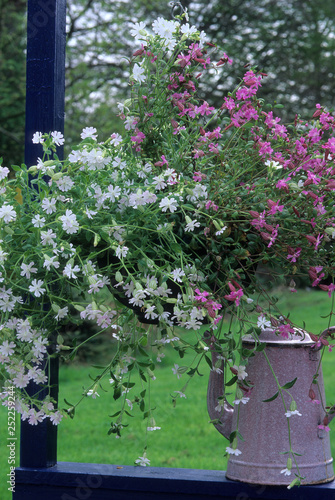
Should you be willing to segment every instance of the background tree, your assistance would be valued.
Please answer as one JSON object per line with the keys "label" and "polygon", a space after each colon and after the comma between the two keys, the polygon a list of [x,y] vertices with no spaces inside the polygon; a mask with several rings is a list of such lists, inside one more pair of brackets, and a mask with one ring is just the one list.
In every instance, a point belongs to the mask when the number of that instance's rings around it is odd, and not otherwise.
{"label": "background tree", "polygon": [[[226,66],[226,76],[224,80],[211,77],[211,85],[205,82],[203,98],[209,101],[211,105],[220,106],[226,92],[232,89],[244,72],[243,66],[249,64],[267,73],[269,77],[263,82],[262,96],[272,103],[276,102],[285,105],[282,115],[283,121],[292,121],[298,112],[307,118],[313,112],[316,102],[333,109],[335,102],[335,13],[332,0],[227,0],[223,2],[219,0],[182,0],[183,7],[188,8],[190,22],[206,32],[210,41],[219,43],[233,60],[233,66]],[[67,26],[66,111],[65,130],[68,150],[79,138],[82,128],[89,125],[98,128],[100,138],[107,137],[121,126],[117,117],[117,102],[126,99],[129,90],[126,84],[130,59],[136,47],[130,33],[132,23],[141,20],[146,22],[148,26],[159,16],[171,18],[171,8],[168,3],[157,0],[67,0]],[[1,73],[0,90],[0,150],[8,162],[21,163],[23,156],[25,49],[25,16],[26,0],[0,0],[0,69]]]}
{"label": "background tree", "polygon": [[4,156],[4,164],[8,165],[13,164],[21,164],[24,159],[24,137],[25,115],[25,69],[26,25],[26,0],[0,0],[0,156]]}
{"label": "background tree", "polygon": [[[302,112],[306,117],[312,113],[317,102],[332,108],[335,102],[334,74],[335,70],[335,17],[332,0],[317,0],[313,2],[298,0],[227,0],[193,1],[183,0],[182,4],[189,10],[190,22],[206,32],[210,41],[219,43],[233,60],[233,66],[228,68],[226,80],[218,80],[210,87],[208,83],[203,97],[213,105],[220,106],[226,92],[232,88],[243,74],[243,66],[247,64],[257,67],[268,74],[263,86],[263,97],[270,101],[285,104],[285,110],[282,114],[285,121],[292,121],[297,113]],[[77,137],[80,127],[89,124],[108,134],[118,126],[115,117],[117,101],[125,98],[127,91],[124,84],[129,59],[134,51],[134,43],[129,33],[132,22],[143,20],[149,25],[157,16],[171,17],[171,9],[168,3],[157,1],[135,0],[131,2],[118,1],[111,3],[107,1],[71,0],[69,4],[68,84],[67,89],[67,128],[69,132],[76,130]]]}

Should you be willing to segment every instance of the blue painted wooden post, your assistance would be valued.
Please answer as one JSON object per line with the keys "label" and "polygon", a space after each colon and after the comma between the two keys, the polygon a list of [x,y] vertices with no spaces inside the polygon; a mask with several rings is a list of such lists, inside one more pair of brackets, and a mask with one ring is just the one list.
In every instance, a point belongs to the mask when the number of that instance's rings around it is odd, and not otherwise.
{"label": "blue painted wooden post", "polygon": [[[30,166],[37,163],[37,158],[42,156],[42,148],[38,145],[31,143],[34,132],[51,132],[55,130],[63,132],[64,128],[65,59],[66,31],[66,0],[28,0],[27,33],[27,62],[26,107],[25,163]],[[31,426],[25,421],[21,423],[20,456],[20,467],[48,467],[56,464],[57,458],[57,428],[48,419],[35,426]],[[58,388],[58,363],[54,358],[51,362],[50,373],[51,383],[54,384],[53,397],[57,398]],[[32,383],[28,388],[31,394],[36,393],[40,388]],[[62,150],[59,148],[58,155],[62,158]],[[45,397],[42,390],[41,397]]]}
{"label": "blue painted wooden post", "polygon": [[[44,422],[35,427],[23,422],[21,426],[21,466],[16,469],[16,482],[13,500],[194,500],[335,500],[335,484],[331,483],[315,486],[305,486],[290,490],[285,487],[276,487],[245,484],[227,480],[223,471],[158,468],[153,467],[147,468],[129,466],[73,463],[57,463],[56,450],[56,427]],[[26,147],[25,161],[27,165],[36,164],[37,157],[41,155],[41,150],[31,142],[34,131],[49,132],[54,130],[63,131],[64,112],[65,22],[66,0],[28,0],[27,92]],[[57,365],[52,366],[52,379],[57,394],[58,379]],[[218,447],[212,452],[222,455],[225,444],[218,435]]]}

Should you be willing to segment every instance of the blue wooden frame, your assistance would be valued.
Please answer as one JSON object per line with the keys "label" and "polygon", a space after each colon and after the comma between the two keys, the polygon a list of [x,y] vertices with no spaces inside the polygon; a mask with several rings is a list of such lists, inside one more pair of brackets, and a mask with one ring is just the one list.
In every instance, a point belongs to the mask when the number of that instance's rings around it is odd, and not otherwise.
{"label": "blue wooden frame", "polygon": [[[15,490],[12,500],[161,500],[173,498],[173,500],[267,500],[335,500],[335,482],[314,486],[305,486],[289,490],[285,487],[275,487],[246,484],[227,480],[223,471],[160,468],[152,467],[147,468],[117,465],[87,464],[63,462],[57,464],[57,427],[52,425],[46,420],[36,426],[31,426],[25,422],[21,422],[20,465],[15,472]],[[32,144],[33,133],[37,131],[48,132],[55,130],[63,132],[64,122],[65,54],[66,33],[65,35],[66,0],[28,0],[26,131],[26,142],[25,161],[27,165],[36,164],[37,157],[42,155],[41,148]],[[54,396],[57,400],[58,378],[58,367],[55,361],[51,368],[51,379],[55,386]],[[36,387],[30,386],[29,391],[36,392]]]}

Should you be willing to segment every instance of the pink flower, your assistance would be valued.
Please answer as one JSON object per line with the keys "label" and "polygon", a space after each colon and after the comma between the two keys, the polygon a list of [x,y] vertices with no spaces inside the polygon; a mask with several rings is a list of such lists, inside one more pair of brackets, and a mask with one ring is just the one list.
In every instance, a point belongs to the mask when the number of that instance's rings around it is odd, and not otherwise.
{"label": "pink flower", "polygon": [[194,172],[193,176],[193,180],[196,182],[200,182],[201,181],[205,178],[206,178],[206,175],[201,173],[202,172]]}
{"label": "pink flower", "polygon": [[166,159],[164,155],[162,155],[161,158],[162,161],[159,161],[154,164],[156,166],[163,166],[164,164],[168,165],[168,161]]}
{"label": "pink flower", "polygon": [[231,292],[230,294],[224,296],[225,299],[235,302],[235,305],[238,307],[240,304],[240,300],[241,298],[244,294],[242,288],[240,288],[236,289],[234,285],[232,285],[229,281],[228,285]]}
{"label": "pink flower", "polygon": [[195,293],[196,293],[199,295],[194,297],[195,299],[201,302],[207,302],[207,298],[205,298],[209,296],[209,293],[206,291],[201,292],[198,288],[196,290],[195,288]]}
{"label": "pink flower", "polygon": [[200,113],[201,115],[202,116],[207,115],[205,116],[210,115],[215,108],[214,107],[210,107],[208,103],[205,100],[202,105],[200,107],[196,106],[195,110],[196,114]]}
{"label": "pink flower", "polygon": [[216,211],[218,211],[218,206],[213,202],[210,200],[206,203],[205,207],[208,211],[211,208]]}
{"label": "pink flower", "polygon": [[290,178],[286,178],[288,179],[281,179],[277,182],[276,187],[279,189],[284,189],[284,191],[289,192],[289,187],[287,183],[288,183],[289,180],[290,182]]}
{"label": "pink flower", "polygon": [[328,296],[331,297],[332,292],[334,292],[335,288],[335,284],[331,283],[330,285],[319,285],[319,289],[320,288],[323,290],[328,292]]}
{"label": "pink flower", "polygon": [[321,429],[326,431],[327,432],[331,431],[330,430],[330,427],[326,425],[320,424],[319,426],[318,424],[318,429]]}
{"label": "pink flower", "polygon": [[145,138],[146,137],[145,134],[138,129],[136,127],[135,131],[136,135],[131,137],[132,142],[136,143],[137,144],[141,143]]}
{"label": "pink flower", "polygon": [[289,334],[294,334],[294,330],[288,322],[287,324],[281,325],[279,325],[276,329],[277,332],[284,338],[289,338]]}
{"label": "pink flower", "polygon": [[279,205],[279,200],[276,202],[270,199],[268,199],[267,202],[267,204],[269,208],[268,214],[274,215],[277,211],[282,212],[284,208],[284,205]]}
{"label": "pink flower", "polygon": [[291,263],[292,263],[296,262],[299,257],[301,252],[301,248],[299,247],[295,249],[289,247],[289,252],[290,252],[287,257],[288,261],[289,259]]}
{"label": "pink flower", "polygon": [[233,110],[235,107],[235,102],[233,98],[229,97],[225,97],[224,100],[225,101],[221,108],[225,108],[229,110]]}

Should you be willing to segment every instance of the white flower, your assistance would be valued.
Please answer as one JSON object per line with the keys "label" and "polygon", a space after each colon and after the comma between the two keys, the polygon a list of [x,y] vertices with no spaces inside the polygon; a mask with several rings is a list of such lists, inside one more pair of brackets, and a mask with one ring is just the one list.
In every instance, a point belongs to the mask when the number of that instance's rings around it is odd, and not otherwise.
{"label": "white flower", "polygon": [[249,400],[251,398],[247,397],[243,397],[240,399],[234,400],[233,403],[237,405],[241,403],[246,404]]}
{"label": "white flower", "polygon": [[107,189],[108,189],[108,191],[106,197],[112,201],[113,202],[118,198],[119,198],[121,194],[121,190],[119,186],[114,187],[113,185],[109,185]]}
{"label": "white flower", "polygon": [[11,356],[14,352],[16,345],[14,342],[10,342],[10,344],[6,339],[0,346],[0,353],[4,356]]}
{"label": "white flower", "polygon": [[169,209],[171,213],[175,212],[177,209],[178,204],[176,200],[173,198],[164,197],[161,201],[159,205],[160,208],[162,208],[162,211],[165,212]]}
{"label": "white flower", "polygon": [[55,317],[56,320],[58,321],[62,319],[67,316],[68,312],[68,306],[63,307],[65,308],[60,308],[58,311],[56,316]]}
{"label": "white flower", "polygon": [[43,411],[37,411],[33,409],[30,409],[29,412],[29,417],[28,421],[30,425],[37,425],[38,423],[43,421],[46,415],[45,414]]}
{"label": "white flower", "polygon": [[29,291],[32,293],[37,297],[39,297],[44,294],[45,290],[46,292],[45,288],[42,288],[43,283],[44,284],[42,280],[38,280],[34,279],[29,287]]}
{"label": "white flower", "polygon": [[178,394],[180,398],[185,398],[186,400],[186,396],[183,392],[179,391],[175,390],[177,391],[173,391]]}
{"label": "white flower", "polygon": [[0,209],[0,219],[3,219],[5,223],[8,223],[15,220],[16,218],[16,213],[13,206],[11,205],[4,204]]}
{"label": "white flower", "polygon": [[257,322],[257,326],[261,328],[261,330],[265,330],[267,328],[271,327],[271,322],[267,320],[266,319],[264,315],[260,315],[258,318]]}
{"label": "white flower", "polygon": [[57,269],[60,265],[59,261],[55,260],[56,258],[57,260],[57,256],[49,257],[51,256],[44,255],[45,261],[44,259],[43,267],[46,267],[48,271],[49,270],[51,269],[51,266]]}
{"label": "white flower", "polygon": [[56,412],[49,415],[48,415],[53,425],[58,425],[61,421],[63,417],[63,416],[60,411],[56,411]]}
{"label": "white flower", "polygon": [[54,241],[55,237],[56,239],[56,234],[51,231],[53,230],[49,229],[46,231],[41,231],[41,242],[43,246],[50,245],[55,246],[56,244]]}
{"label": "white flower", "polygon": [[151,431],[160,430],[161,428],[162,427],[155,426],[153,427],[147,427],[147,431]]}
{"label": "white flower", "polygon": [[115,146],[118,146],[122,141],[122,137],[121,135],[117,133],[113,133],[112,135],[111,133],[111,138],[110,143]]}
{"label": "white flower", "polygon": [[173,373],[178,376],[177,377],[178,379],[182,376],[181,375],[179,371],[179,367],[180,368],[178,364],[174,364],[174,368],[172,368]]}
{"label": "white flower", "polygon": [[166,38],[164,39],[169,40],[171,39],[176,28],[179,24],[177,21],[168,21],[161,17],[160,17],[152,23],[152,27],[154,32],[162,38]]}
{"label": "white flower", "polygon": [[38,227],[40,228],[44,226],[46,219],[38,214],[32,218],[32,223],[34,227]]}
{"label": "white flower", "polygon": [[131,36],[135,37],[135,40],[143,39],[146,35],[147,36],[146,26],[144,22],[139,22],[134,23],[132,28],[130,31]]}
{"label": "white flower", "polygon": [[87,216],[89,219],[93,219],[93,216],[97,214],[97,211],[89,210],[91,209],[86,208],[85,212]]}
{"label": "white flower", "polygon": [[197,32],[197,28],[194,26],[192,26],[190,27],[189,23],[187,23],[182,25],[180,30],[184,35],[188,37],[189,36],[196,33]]}
{"label": "white flower", "polygon": [[280,473],[285,475],[286,476],[290,476],[291,474],[291,470],[290,470],[287,468],[286,468],[282,470],[281,469]]}
{"label": "white flower", "polygon": [[77,265],[73,267],[71,263],[67,263],[63,271],[63,275],[64,275],[71,279],[77,279],[77,276],[73,273],[80,271],[80,269],[78,265]]}
{"label": "white flower", "polygon": [[216,235],[220,235],[224,233],[227,228],[227,226],[223,226],[223,227],[222,229],[217,231],[215,234]]}
{"label": "white flower", "polygon": [[196,227],[200,227],[200,223],[195,220],[193,220],[186,224],[185,231],[186,232],[193,232]]}
{"label": "white flower", "polygon": [[298,410],[290,410],[286,412],[285,415],[285,416],[289,418],[290,417],[293,415],[303,416],[302,415]]}
{"label": "white flower", "polygon": [[57,165],[47,165],[39,158],[38,157],[37,164],[37,169],[41,171],[42,175],[43,174],[47,173],[48,170],[54,170],[56,166]]}
{"label": "white flower", "polygon": [[116,255],[119,259],[125,257],[127,255],[129,248],[126,246],[121,246],[119,245],[116,250]]}
{"label": "white flower", "polygon": [[0,249],[0,263],[3,263],[6,259],[6,255],[7,257],[8,253],[3,251],[3,250]]}
{"label": "white flower", "polygon": [[6,167],[4,167],[0,166],[0,180],[1,180],[5,179],[8,175],[9,173],[9,169]]}
{"label": "white flower", "polygon": [[42,202],[42,208],[47,214],[51,214],[56,211],[56,199],[54,198],[53,197],[50,201],[48,198],[44,198]]}
{"label": "white flower", "polygon": [[181,276],[185,276],[185,272],[180,268],[176,268],[178,269],[173,270],[171,274],[172,274],[174,281],[181,282],[182,282]]}
{"label": "white flower", "polygon": [[206,33],[203,31],[200,32],[199,41],[199,48],[201,49],[205,45],[207,37]]}
{"label": "white flower", "polygon": [[96,399],[97,395],[99,397],[101,396],[95,391],[91,389],[87,392],[87,394],[85,395],[90,396],[94,399]]}
{"label": "white flower", "polygon": [[226,447],[226,452],[231,455],[235,455],[237,456],[241,454],[242,452],[236,448],[237,449],[234,449],[230,447]]}
{"label": "white flower", "polygon": [[32,141],[34,144],[43,143],[44,141],[44,139],[42,137],[42,133],[40,132],[35,132],[33,135]]}
{"label": "white flower", "polygon": [[146,459],[146,453],[144,453],[142,457],[139,457],[139,458],[135,460],[135,463],[140,466],[145,466],[150,465],[150,461],[147,457]]}
{"label": "white flower", "polygon": [[155,306],[153,305],[148,307],[147,307],[145,311],[145,318],[148,319],[154,319],[158,317],[158,314],[154,312],[155,308]]}
{"label": "white flower", "polygon": [[140,83],[145,81],[146,78],[144,74],[144,69],[136,63],[135,64],[133,68],[133,78]]}
{"label": "white flower", "polygon": [[97,131],[97,129],[93,127],[86,127],[82,130],[81,137],[82,139],[91,138],[96,141],[97,135],[95,135]]}
{"label": "white flower", "polygon": [[51,133],[51,137],[53,138],[54,143],[58,146],[60,146],[64,144],[64,137],[62,133],[58,131],[54,131]]}
{"label": "white flower", "polygon": [[23,388],[27,386],[30,380],[30,377],[22,372],[20,372],[13,378],[13,382],[15,386],[19,388]]}
{"label": "white flower", "polygon": [[162,174],[153,177],[153,181],[152,184],[154,185],[156,190],[162,190],[166,188],[167,184],[164,178],[164,175]]}
{"label": "white flower", "polygon": [[22,270],[20,274],[21,276],[25,276],[28,279],[30,279],[31,275],[31,273],[35,273],[37,272],[37,268],[34,268],[34,262],[31,262],[28,264],[21,263],[21,268]]}
{"label": "white flower", "polygon": [[40,355],[42,355],[46,353],[47,352],[46,347],[47,343],[48,345],[48,341],[46,338],[42,338],[42,336],[41,336],[34,340],[34,341],[32,349],[33,352],[36,357],[44,357]]}
{"label": "white flower", "polygon": [[57,187],[58,187],[60,191],[64,192],[68,191],[74,186],[74,182],[69,176],[65,175],[58,180],[56,181]]}
{"label": "white flower", "polygon": [[281,164],[279,162],[271,160],[267,160],[265,163],[266,166],[273,169],[279,169],[283,168]]}
{"label": "white flower", "polygon": [[244,365],[240,365],[238,366],[234,365],[233,368],[234,369],[237,371],[237,376],[239,380],[244,380],[247,376],[248,375],[246,371],[245,372],[245,367]]}
{"label": "white flower", "polygon": [[79,231],[79,224],[76,218],[76,215],[70,210],[66,210],[66,214],[65,215],[60,217],[60,219],[62,223],[63,230],[68,234],[73,234]]}

